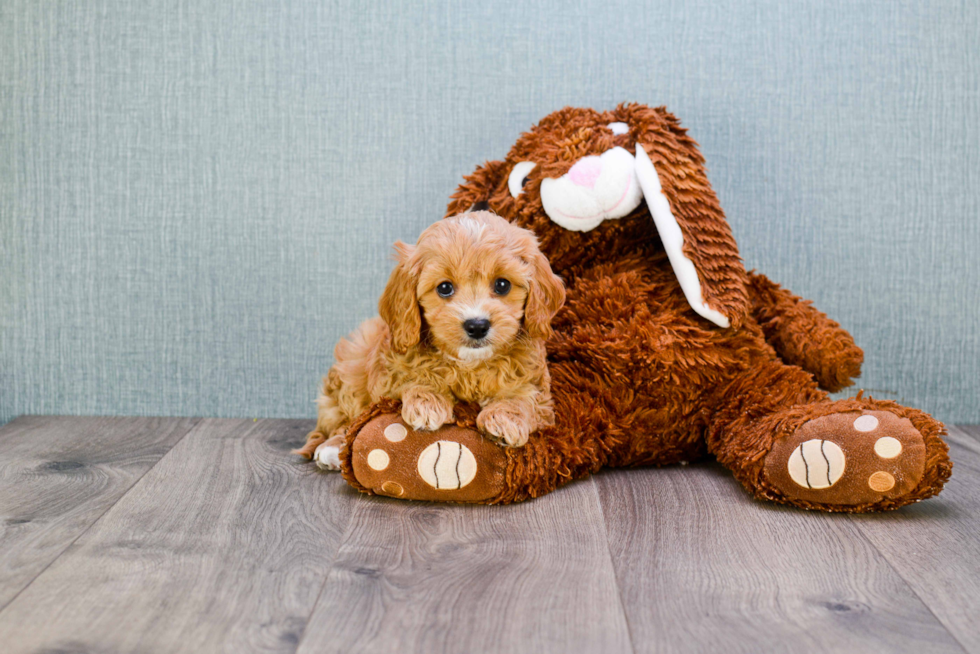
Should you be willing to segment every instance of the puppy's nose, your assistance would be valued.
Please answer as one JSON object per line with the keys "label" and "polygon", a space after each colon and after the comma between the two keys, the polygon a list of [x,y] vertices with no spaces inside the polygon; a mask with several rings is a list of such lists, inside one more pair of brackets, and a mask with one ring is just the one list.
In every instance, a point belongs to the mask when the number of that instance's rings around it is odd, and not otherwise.
{"label": "puppy's nose", "polygon": [[491,324],[489,320],[485,318],[471,318],[463,322],[463,326],[464,330],[469,337],[475,339],[481,339],[486,336],[489,331]]}

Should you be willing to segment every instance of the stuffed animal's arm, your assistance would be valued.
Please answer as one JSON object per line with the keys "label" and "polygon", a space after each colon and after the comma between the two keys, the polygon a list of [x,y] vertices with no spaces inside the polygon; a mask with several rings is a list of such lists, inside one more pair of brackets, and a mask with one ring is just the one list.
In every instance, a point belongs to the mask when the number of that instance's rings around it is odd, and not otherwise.
{"label": "stuffed animal's arm", "polygon": [[853,384],[853,378],[859,376],[864,353],[854,342],[852,336],[837,323],[812,306],[811,302],[794,295],[762,275],[751,272],[749,276],[749,292],[753,315],[762,328],[766,340],[786,363],[799,366],[813,374],[820,387],[831,392],[835,392]]}

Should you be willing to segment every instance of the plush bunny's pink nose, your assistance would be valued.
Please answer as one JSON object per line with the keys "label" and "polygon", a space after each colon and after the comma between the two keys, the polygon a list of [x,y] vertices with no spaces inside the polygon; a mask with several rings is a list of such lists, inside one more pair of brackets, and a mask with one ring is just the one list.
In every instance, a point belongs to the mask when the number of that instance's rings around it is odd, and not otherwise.
{"label": "plush bunny's pink nose", "polygon": [[602,170],[602,164],[599,157],[593,156],[581,158],[568,172],[567,176],[575,185],[593,188]]}

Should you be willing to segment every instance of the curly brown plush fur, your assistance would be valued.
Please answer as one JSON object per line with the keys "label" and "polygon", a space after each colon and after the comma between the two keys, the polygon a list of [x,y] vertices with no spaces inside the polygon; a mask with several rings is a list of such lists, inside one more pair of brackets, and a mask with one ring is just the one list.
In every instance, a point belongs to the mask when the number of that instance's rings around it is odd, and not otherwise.
{"label": "curly brown plush fur", "polygon": [[[606,112],[569,108],[551,114],[518,139],[505,160],[483,164],[453,193],[447,216],[483,206],[534,233],[567,289],[567,303],[553,321],[554,336],[547,342],[557,423],[534,434],[525,447],[506,452],[506,482],[482,502],[510,502],[536,497],[605,466],[667,465],[714,455],[756,497],[812,509],[859,512],[892,509],[939,493],[951,470],[941,424],[923,412],[867,397],[832,402],[826,393],[852,385],[864,356],[848,333],[818,310],[759,274],[745,272],[726,219],[707,178],[701,153],[677,119],[663,109],[630,104]],[[585,231],[571,231],[556,224],[541,198],[545,180],[562,180],[585,157],[595,158],[618,147],[635,157],[638,171],[643,148],[653,166],[683,238],[683,257],[695,265],[701,298],[680,285],[674,256],[652,221],[649,196],[627,214]],[[507,181],[518,162],[533,162],[516,197]],[[711,322],[691,309],[699,299],[720,317]],[[822,456],[820,479],[810,480],[813,451]],[[357,460],[347,462],[347,478],[356,484]],[[359,426],[392,407],[378,404]],[[361,429],[351,428],[347,443],[355,443]]]}

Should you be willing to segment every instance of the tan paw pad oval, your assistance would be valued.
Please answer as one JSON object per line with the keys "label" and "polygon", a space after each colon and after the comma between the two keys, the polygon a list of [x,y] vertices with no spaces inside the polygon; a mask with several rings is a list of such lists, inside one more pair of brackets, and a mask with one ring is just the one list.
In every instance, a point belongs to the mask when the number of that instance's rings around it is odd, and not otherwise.
{"label": "tan paw pad oval", "polygon": [[385,428],[383,433],[386,439],[391,442],[400,442],[405,439],[407,435],[407,431],[406,427],[398,423],[392,423]]}
{"label": "tan paw pad oval", "polygon": [[469,448],[453,441],[440,440],[432,443],[422,451],[418,459],[418,472],[421,478],[432,487],[440,490],[459,489],[467,485],[475,478],[477,471],[477,462]]}
{"label": "tan paw pad oval", "polygon": [[831,441],[820,439],[811,439],[799,445],[792,453],[788,461],[788,472],[793,481],[800,486],[811,489],[823,489],[831,487],[840,479],[844,472],[846,464],[846,460],[843,452],[840,447]]}
{"label": "tan paw pad oval", "polygon": [[879,426],[879,421],[874,415],[861,415],[854,421],[853,426],[856,431],[863,432],[870,432],[875,430]]}
{"label": "tan paw pad oval", "polygon": [[403,487],[395,481],[387,481],[382,484],[381,488],[382,492],[390,496],[396,497],[400,497],[403,495],[404,491]]}
{"label": "tan paw pad oval", "polygon": [[388,453],[380,449],[375,449],[370,452],[367,457],[367,463],[373,470],[380,471],[385,469],[388,467],[390,460]]}
{"label": "tan paw pad oval", "polygon": [[877,492],[886,492],[892,489],[895,485],[895,479],[889,472],[879,471],[872,474],[868,481],[868,486],[873,490]]}
{"label": "tan paw pad oval", "polygon": [[893,459],[901,454],[903,447],[901,441],[895,438],[886,436],[878,439],[875,443],[874,448],[875,453],[880,457],[884,459]]}

